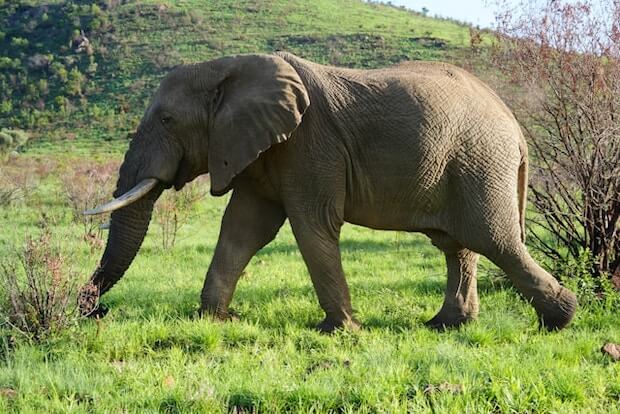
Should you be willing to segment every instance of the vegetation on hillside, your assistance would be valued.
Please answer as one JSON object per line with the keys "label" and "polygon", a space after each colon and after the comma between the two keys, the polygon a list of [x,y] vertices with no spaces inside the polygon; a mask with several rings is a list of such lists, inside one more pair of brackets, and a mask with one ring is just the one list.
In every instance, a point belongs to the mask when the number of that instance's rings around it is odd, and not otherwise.
{"label": "vegetation on hillside", "polygon": [[269,52],[284,49],[318,62],[357,67],[377,67],[409,59],[438,59],[468,43],[469,37],[468,27],[453,22],[433,20],[412,12],[377,4],[365,4],[357,0],[331,1],[238,0],[229,2],[155,0],[125,1],[116,0],[52,1],[18,0],[0,4],[0,86],[0,127],[18,127],[29,130],[45,140],[68,140],[88,138],[123,139],[134,128],[159,80],[174,65],[205,60],[228,54]]}

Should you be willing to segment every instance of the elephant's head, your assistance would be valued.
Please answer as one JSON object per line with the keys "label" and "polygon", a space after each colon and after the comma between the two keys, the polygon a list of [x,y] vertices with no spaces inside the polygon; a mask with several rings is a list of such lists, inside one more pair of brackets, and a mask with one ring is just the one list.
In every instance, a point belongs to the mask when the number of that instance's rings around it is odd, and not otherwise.
{"label": "elephant's head", "polygon": [[142,119],[121,166],[114,200],[85,213],[94,214],[112,211],[110,231],[103,257],[91,280],[101,295],[110,289],[122,276],[135,256],[145,236],[155,202],[163,190],[173,186],[178,190],[198,175],[210,172],[211,194],[221,195],[229,191],[235,177],[272,145],[285,141],[299,124],[309,102],[307,91],[294,68],[280,57],[268,55],[244,55],[223,58],[203,63],[176,67],[162,81]]}

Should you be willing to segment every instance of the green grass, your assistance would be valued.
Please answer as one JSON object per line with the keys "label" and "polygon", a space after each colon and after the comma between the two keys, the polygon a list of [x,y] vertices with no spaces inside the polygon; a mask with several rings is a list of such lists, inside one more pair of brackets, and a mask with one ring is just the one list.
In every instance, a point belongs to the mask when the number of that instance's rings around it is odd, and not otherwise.
{"label": "green grass", "polygon": [[[620,339],[617,309],[594,305],[581,308],[570,328],[555,334],[537,330],[534,311],[501,279],[485,260],[480,269],[481,319],[463,328],[438,334],[421,325],[440,308],[446,279],[442,256],[422,235],[374,231],[346,224],[342,237],[342,254],[356,313],[364,326],[361,331],[322,335],[312,329],[323,316],[288,224],[251,262],[239,284],[232,306],[240,315],[240,321],[224,323],[199,318],[196,313],[203,278],[212,255],[226,198],[208,197],[201,201],[189,224],[181,229],[176,247],[162,251],[158,226],[152,225],[141,252],[121,282],[103,300],[112,310],[102,321],[84,320],[64,334],[39,344],[30,343],[4,327],[0,364],[0,412],[227,412],[427,412],[620,412],[620,365],[613,363],[598,351],[604,342]],[[87,278],[95,267],[100,251],[91,254],[85,242],[79,239],[80,228],[71,222],[58,177],[62,170],[85,161],[66,156],[24,201],[0,211],[0,256],[10,255],[26,234],[32,234],[43,210],[82,278]],[[46,164],[47,157],[25,156],[36,164]]]}

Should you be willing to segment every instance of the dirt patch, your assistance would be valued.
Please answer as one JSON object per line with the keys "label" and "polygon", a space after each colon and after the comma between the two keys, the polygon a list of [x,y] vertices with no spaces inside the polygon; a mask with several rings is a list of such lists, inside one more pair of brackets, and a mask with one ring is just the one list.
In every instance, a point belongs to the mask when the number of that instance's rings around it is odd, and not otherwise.
{"label": "dirt patch", "polygon": [[413,37],[408,40],[419,44],[424,47],[429,48],[442,49],[447,47],[447,42],[443,39],[432,37]]}
{"label": "dirt patch", "polygon": [[620,345],[613,343],[607,343],[601,348],[601,352],[606,355],[610,356],[614,361],[620,361]]}

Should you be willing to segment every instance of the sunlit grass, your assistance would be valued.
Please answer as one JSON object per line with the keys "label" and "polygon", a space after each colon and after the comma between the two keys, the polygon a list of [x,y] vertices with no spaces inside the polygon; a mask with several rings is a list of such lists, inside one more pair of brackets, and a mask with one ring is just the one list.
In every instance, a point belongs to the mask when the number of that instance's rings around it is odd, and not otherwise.
{"label": "sunlit grass", "polygon": [[[232,306],[241,315],[238,322],[221,323],[197,317],[200,290],[215,244],[226,199],[208,197],[201,202],[190,223],[181,229],[174,249],[162,251],[157,227],[153,225],[141,251],[125,277],[103,300],[111,311],[102,321],[85,320],[60,336],[41,344],[31,344],[5,328],[0,353],[0,410],[11,412],[225,412],[229,410],[271,412],[490,412],[617,412],[620,396],[620,369],[598,351],[603,343],[620,339],[617,312],[609,309],[581,308],[571,327],[559,333],[544,333],[537,330],[534,312],[507,284],[498,282],[490,264],[486,260],[480,270],[481,320],[460,329],[439,333],[422,326],[441,306],[445,281],[443,257],[422,235],[374,231],[346,224],[343,230],[341,248],[356,313],[365,327],[358,332],[340,332],[332,336],[321,335],[312,328],[323,316],[288,224],[284,226],[277,239],[253,258],[238,286]],[[26,234],[36,233],[41,212],[45,212],[84,279],[93,271],[100,252],[92,255],[63,203],[61,183],[52,172],[25,201],[0,211],[0,256],[8,255]]]}

